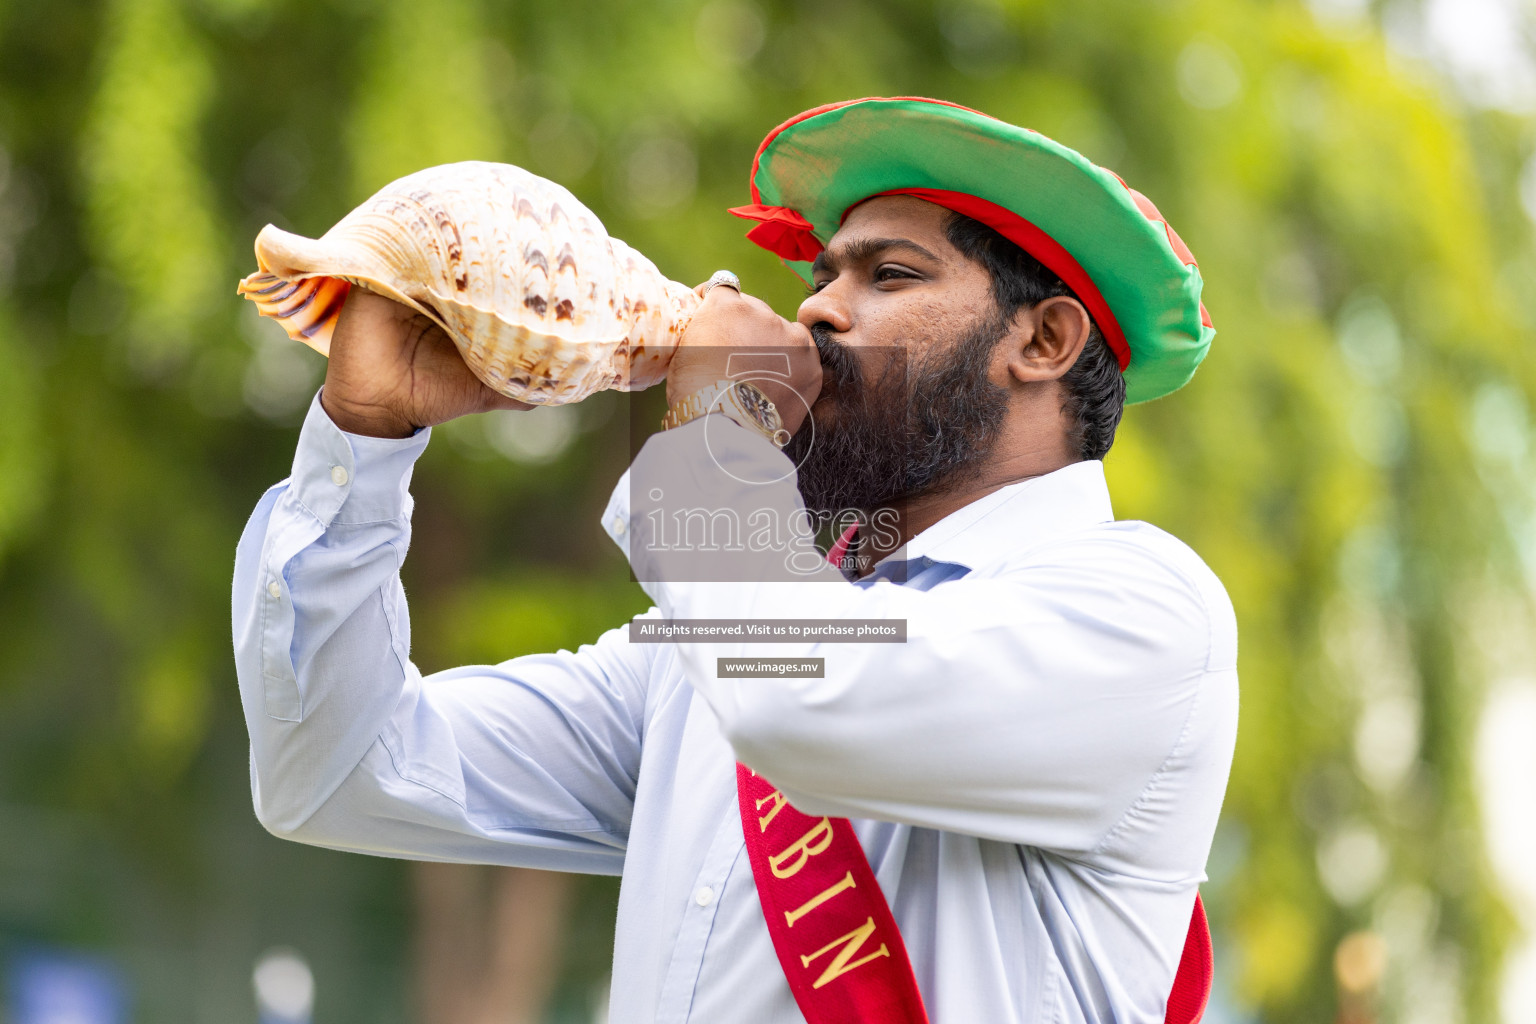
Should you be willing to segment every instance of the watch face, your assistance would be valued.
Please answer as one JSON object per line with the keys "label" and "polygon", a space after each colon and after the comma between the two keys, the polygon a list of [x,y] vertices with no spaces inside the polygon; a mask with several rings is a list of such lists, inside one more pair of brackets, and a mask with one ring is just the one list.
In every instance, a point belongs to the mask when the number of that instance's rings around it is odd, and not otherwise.
{"label": "watch face", "polygon": [[744,411],[757,423],[767,430],[773,430],[780,426],[776,412],[776,408],[763,392],[753,384],[745,382],[737,382],[734,391]]}

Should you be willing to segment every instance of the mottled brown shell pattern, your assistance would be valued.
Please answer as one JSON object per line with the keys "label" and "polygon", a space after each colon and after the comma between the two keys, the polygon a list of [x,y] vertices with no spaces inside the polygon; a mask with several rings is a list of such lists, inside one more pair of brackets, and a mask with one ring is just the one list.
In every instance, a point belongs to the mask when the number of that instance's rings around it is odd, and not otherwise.
{"label": "mottled brown shell pattern", "polygon": [[325,354],[348,287],[360,286],[415,308],[441,325],[477,376],[497,392],[534,404],[564,404],[604,389],[639,390],[661,381],[682,328],[699,300],[687,286],[666,279],[649,260],[619,240],[609,237],[598,218],[563,187],[510,164],[465,162],[429,168],[390,183],[316,240],[266,226],[256,238],[257,271],[240,282],[239,291],[292,336]]}

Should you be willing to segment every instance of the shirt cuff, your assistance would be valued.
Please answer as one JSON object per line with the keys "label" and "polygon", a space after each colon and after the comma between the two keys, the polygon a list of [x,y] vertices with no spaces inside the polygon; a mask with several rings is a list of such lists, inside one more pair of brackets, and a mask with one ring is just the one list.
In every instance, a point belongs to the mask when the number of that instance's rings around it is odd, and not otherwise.
{"label": "shirt cuff", "polygon": [[404,439],[380,438],[348,433],[337,427],[322,407],[317,391],[301,430],[290,478],[290,489],[294,498],[327,527],[333,523],[352,524],[388,521],[409,516],[413,504],[408,488],[414,465],[430,440],[430,428],[424,428]]}
{"label": "shirt cuff", "polygon": [[[649,479],[649,485],[683,482],[704,483],[711,471],[720,472],[738,485],[755,480],[774,482],[793,478],[794,468],[787,458],[762,435],[718,413],[676,427],[659,431],[648,439],[631,467],[624,472],[611,494],[602,517],[602,528],[629,560],[631,553],[631,539],[636,529],[644,524],[637,521],[632,499],[633,468],[643,461],[677,469],[688,465],[707,466],[703,474],[667,474],[669,480]],[[744,462],[750,469],[740,469],[740,475],[731,471]],[[664,485],[650,495],[659,501]],[[658,476],[653,469],[648,476]],[[706,433],[711,426],[716,432]]]}
{"label": "shirt cuff", "polygon": [[671,583],[803,581],[830,573],[841,582],[842,576],[830,568],[815,544],[818,521],[805,510],[796,483],[794,462],[760,433],[716,413],[649,437],[613,493],[603,515],[602,527],[625,554],[636,580],[655,599],[656,585]]}
{"label": "shirt cuff", "polygon": [[630,469],[626,469],[614,489],[602,515],[602,528],[619,548],[627,560],[629,556],[630,485],[631,477]]}

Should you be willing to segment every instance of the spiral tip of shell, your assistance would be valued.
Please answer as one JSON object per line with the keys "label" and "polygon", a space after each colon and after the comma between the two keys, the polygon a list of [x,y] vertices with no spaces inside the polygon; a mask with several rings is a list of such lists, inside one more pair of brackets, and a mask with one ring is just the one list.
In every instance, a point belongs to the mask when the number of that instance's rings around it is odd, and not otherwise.
{"label": "spiral tip of shell", "polygon": [[347,282],[332,277],[315,277],[291,280],[263,270],[247,276],[238,285],[237,292],[253,302],[261,315],[276,320],[293,339],[309,345],[324,354],[328,354],[330,340],[350,286]]}

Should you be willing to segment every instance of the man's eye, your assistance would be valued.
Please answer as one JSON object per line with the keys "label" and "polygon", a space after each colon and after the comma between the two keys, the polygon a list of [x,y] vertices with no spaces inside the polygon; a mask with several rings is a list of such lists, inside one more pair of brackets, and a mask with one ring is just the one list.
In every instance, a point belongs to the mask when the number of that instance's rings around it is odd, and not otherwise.
{"label": "man's eye", "polygon": [[914,275],[903,268],[892,266],[881,266],[876,269],[874,277],[877,282],[910,278]]}
{"label": "man's eye", "polygon": [[824,282],[814,282],[806,288],[806,292],[807,296],[814,295],[824,288],[828,282],[822,281]]}

